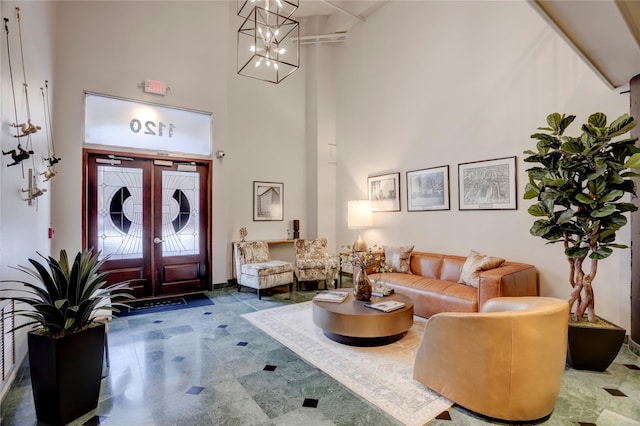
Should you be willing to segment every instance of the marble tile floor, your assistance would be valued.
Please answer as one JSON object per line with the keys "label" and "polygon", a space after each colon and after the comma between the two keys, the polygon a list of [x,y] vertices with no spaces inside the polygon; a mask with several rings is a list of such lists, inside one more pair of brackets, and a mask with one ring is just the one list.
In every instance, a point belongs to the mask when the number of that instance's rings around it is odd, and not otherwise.
{"label": "marble tile floor", "polygon": [[[215,305],[165,312],[144,314],[114,319],[109,328],[110,369],[104,375],[98,408],[77,419],[73,425],[290,425],[400,425],[397,421],[313,366],[302,360],[291,351],[244,320],[240,315],[247,312],[310,300],[315,290],[294,291],[291,295],[285,290],[274,290],[260,300],[248,290],[238,293],[234,286],[208,292]],[[604,374],[567,369],[560,396],[553,414],[540,425],[640,425],[640,358],[629,351],[625,344],[613,365]],[[11,388],[0,404],[1,425],[38,425],[32,401],[28,367],[24,362]],[[428,424],[434,426],[501,424],[481,417],[455,405]]]}

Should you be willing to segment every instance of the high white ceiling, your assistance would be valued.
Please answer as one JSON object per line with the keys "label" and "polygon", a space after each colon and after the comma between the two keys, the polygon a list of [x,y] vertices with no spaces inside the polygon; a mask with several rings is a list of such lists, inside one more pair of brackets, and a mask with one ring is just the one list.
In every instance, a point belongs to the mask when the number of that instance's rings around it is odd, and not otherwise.
{"label": "high white ceiling", "polygon": [[533,7],[538,10],[551,26],[558,31],[606,83],[612,87],[619,87],[625,85],[635,76],[640,74],[640,2],[635,0],[529,0]]}
{"label": "high white ceiling", "polygon": [[303,22],[310,18],[319,16],[324,17],[321,30],[324,34],[341,33],[347,32],[355,26],[363,23],[380,8],[390,0],[299,0],[299,6],[294,15],[294,19]]}
{"label": "high white ceiling", "polygon": [[[633,76],[640,75],[640,1],[634,0],[527,0],[574,49],[610,87],[619,87],[627,84]],[[307,25],[307,40],[314,41],[314,35],[325,35],[347,32],[357,25],[366,24],[366,20],[378,10],[391,0],[299,0],[299,7],[293,18],[306,24],[314,17],[321,17],[321,25]],[[325,37],[316,40],[330,40]]]}

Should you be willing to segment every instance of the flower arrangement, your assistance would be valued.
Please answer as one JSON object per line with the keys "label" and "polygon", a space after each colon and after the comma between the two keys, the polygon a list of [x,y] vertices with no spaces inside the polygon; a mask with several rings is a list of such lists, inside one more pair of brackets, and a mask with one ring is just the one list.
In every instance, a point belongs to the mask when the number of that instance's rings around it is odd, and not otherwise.
{"label": "flower arrangement", "polygon": [[348,246],[344,246],[349,252],[348,258],[346,261],[353,266],[358,267],[362,269],[366,269],[372,265],[372,264],[377,263],[376,268],[380,266],[383,255],[382,249],[376,245],[369,248],[365,251],[357,252],[359,251],[353,251],[351,245],[346,245]]}
{"label": "flower arrangement", "polygon": [[[343,260],[349,264],[363,269],[367,269],[373,265],[372,271],[374,272],[381,273],[392,272],[392,267],[384,261],[384,252],[379,246],[375,245],[369,248],[365,251],[359,252],[352,251],[351,246],[347,245],[344,248],[349,252],[346,259]],[[379,278],[375,279],[379,281]]]}
{"label": "flower arrangement", "polygon": [[[354,297],[358,300],[368,301],[371,297],[372,291],[372,286],[367,274],[367,269],[373,266],[373,270],[377,272],[382,272],[386,271],[386,266],[383,261],[383,252],[376,244],[365,251],[353,251],[351,246],[345,246],[349,252],[346,262],[358,268],[357,274],[354,278]],[[376,279],[376,287],[379,283]]]}
{"label": "flower arrangement", "polygon": [[387,295],[390,290],[387,288],[386,283],[384,279],[384,274],[387,272],[391,272],[393,271],[392,267],[385,262],[379,262],[374,269],[374,271],[379,273],[382,275],[377,275],[374,279],[373,287],[375,292],[380,294]]}

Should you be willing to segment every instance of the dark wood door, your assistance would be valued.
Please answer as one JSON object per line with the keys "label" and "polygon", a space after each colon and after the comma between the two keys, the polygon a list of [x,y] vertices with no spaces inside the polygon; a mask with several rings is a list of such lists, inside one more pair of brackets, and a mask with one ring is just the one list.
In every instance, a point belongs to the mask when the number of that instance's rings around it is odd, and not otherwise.
{"label": "dark wood door", "polygon": [[131,286],[135,296],[140,298],[201,291],[210,287],[208,257],[209,237],[209,164],[118,156],[109,156],[98,153],[90,153],[86,156],[87,166],[87,245],[101,251],[103,255],[109,257],[102,269],[110,272],[108,282],[132,280]]}

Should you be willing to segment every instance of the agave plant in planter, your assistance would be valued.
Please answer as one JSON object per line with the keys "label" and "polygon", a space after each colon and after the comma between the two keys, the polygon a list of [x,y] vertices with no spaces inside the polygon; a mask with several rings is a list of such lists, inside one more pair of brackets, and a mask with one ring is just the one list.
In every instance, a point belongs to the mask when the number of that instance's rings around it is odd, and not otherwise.
{"label": "agave plant in planter", "polygon": [[[26,318],[26,322],[14,328],[32,327],[28,334],[29,362],[36,413],[39,420],[52,425],[65,424],[95,408],[98,402],[105,344],[105,324],[94,321],[98,310],[110,313],[128,305],[116,301],[120,298],[133,298],[127,291],[129,283],[121,283],[105,286],[107,273],[99,273],[100,269],[106,259],[99,260],[100,253],[89,250],[78,252],[71,265],[65,250],[61,250],[59,259],[42,256],[44,263],[34,259],[28,259],[32,267],[20,266],[14,268],[28,275],[35,283],[20,280],[6,281],[23,285],[21,289],[1,289],[0,300],[14,300],[20,308],[15,311],[16,315]],[[10,292],[8,296],[1,295]]]}
{"label": "agave plant in planter", "polygon": [[[636,126],[636,121],[626,113],[608,124],[606,115],[599,112],[589,116],[588,121],[581,126],[582,133],[578,137],[566,136],[564,132],[575,119],[574,115],[554,113],[547,117],[548,127],[539,128],[540,132],[532,134],[531,138],[537,141],[535,150],[526,150],[524,161],[539,164],[526,170],[530,181],[526,184],[524,198],[537,200],[527,211],[537,218],[529,230],[531,234],[542,238],[551,243],[562,243],[569,266],[569,283],[572,289],[568,300],[573,314],[572,322],[582,322],[595,323],[598,319],[595,312],[593,284],[600,261],[610,256],[614,249],[629,248],[616,242],[616,233],[628,223],[624,213],[638,210],[633,204],[623,200],[624,194],[636,194],[636,186],[632,178],[639,175],[628,170],[640,167],[640,149],[635,147],[636,138],[613,139],[623,135]],[[580,359],[579,348],[572,345],[576,330],[579,335],[586,330],[599,330],[594,327],[569,329],[569,347],[568,360],[574,368],[604,371],[613,360],[623,342],[625,330],[612,325],[618,331],[613,339],[614,347],[602,360],[593,362],[591,358],[602,350],[605,345],[594,341],[582,345],[588,351],[586,360]]]}

